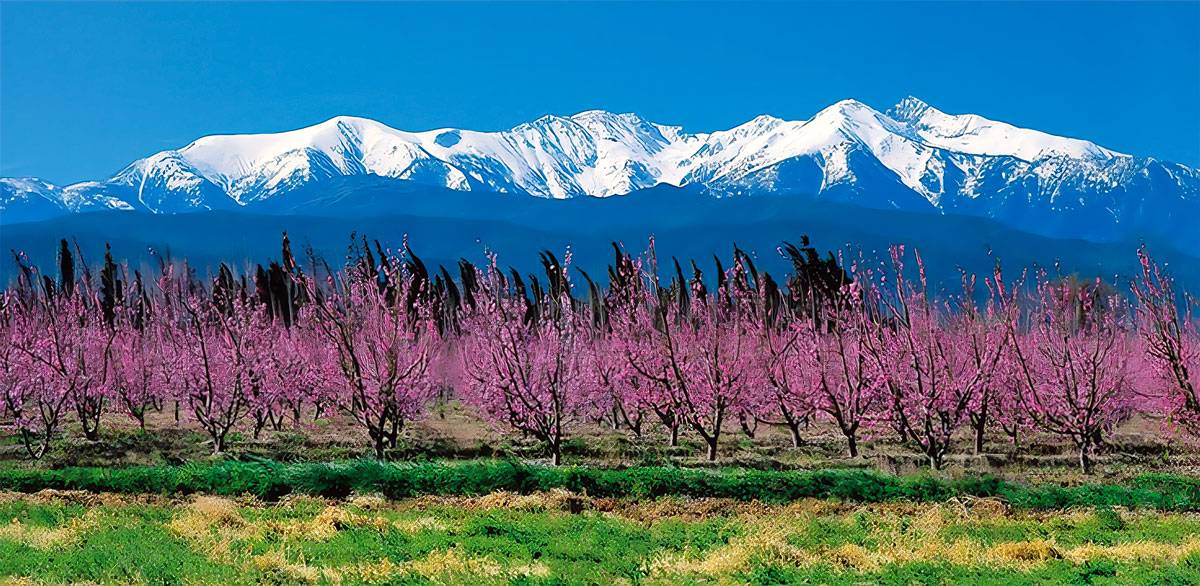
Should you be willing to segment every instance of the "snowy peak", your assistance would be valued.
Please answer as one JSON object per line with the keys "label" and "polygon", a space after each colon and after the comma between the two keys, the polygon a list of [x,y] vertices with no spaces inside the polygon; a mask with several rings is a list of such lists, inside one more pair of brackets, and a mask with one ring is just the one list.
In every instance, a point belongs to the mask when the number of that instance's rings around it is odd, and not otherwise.
{"label": "snowy peak", "polygon": [[[590,110],[567,116],[548,115],[501,132],[478,132],[450,128],[408,133],[363,117],[339,116],[306,128],[273,134],[217,135],[201,138],[180,149],[160,153],[136,162],[108,181],[135,190],[137,204],[153,211],[174,211],[249,204],[274,197],[302,185],[336,176],[368,175],[416,181],[456,190],[485,190],[556,198],[618,195],[664,183],[679,186],[738,180],[795,157],[819,156],[833,176],[851,177],[840,161],[850,150],[866,150],[906,185],[934,202],[941,191],[929,187],[930,158],[944,158],[939,151],[978,156],[1009,156],[1027,162],[1050,156],[1102,160],[1119,155],[1088,142],[1058,137],[971,115],[948,115],[910,96],[884,114],[857,100],[840,100],[807,120],[789,121],[764,114],[729,130],[692,135],[678,127],[652,123],[635,114]],[[146,185],[165,193],[147,196]],[[224,193],[227,203],[213,192]]]}
{"label": "snowy peak", "polygon": [[1059,156],[1077,159],[1106,159],[1127,156],[1104,148],[1088,141],[1057,136],[1034,130],[1026,129],[971,114],[959,115],[947,114],[913,97],[906,97],[887,112],[890,117],[909,126],[921,140],[934,147],[967,154],[986,156],[1008,156],[1029,162],[1043,158]]}
{"label": "snowy peak", "polygon": [[907,96],[887,111],[887,115],[893,119],[900,122],[911,123],[919,119],[930,106],[923,101],[913,96]]}
{"label": "snowy peak", "polygon": [[717,197],[770,193],[839,200],[863,206],[988,216],[1022,229],[1075,237],[1097,237],[1136,232],[1156,222],[1169,232],[1173,222],[1195,217],[1200,203],[1200,177],[1194,169],[1124,155],[1083,140],[1052,135],[971,114],[948,114],[910,95],[883,113],[857,100],[843,100],[818,111],[808,120],[787,120],[764,114],[727,130],[699,133],[649,121],[636,114],[589,110],[566,116],[548,115],[503,131],[483,132],[449,127],[411,133],[362,117],[338,116],[305,128],[270,134],[215,135],[135,161],[108,179],[61,187],[31,179],[0,180],[0,208],[4,221],[23,221],[57,213],[105,209],[135,209],[158,213],[240,208],[305,210],[310,200],[292,193],[320,193],[322,186],[339,178],[367,177],[466,192],[480,191],[551,198],[604,197],[627,194],[663,184],[688,188]]}
{"label": "snowy peak", "polygon": [[661,128],[646,121],[632,113],[614,114],[598,110],[591,110],[572,115],[570,119],[581,126],[594,140],[620,143],[650,154],[657,153],[673,141],[686,138],[681,135],[671,138],[664,134]]}

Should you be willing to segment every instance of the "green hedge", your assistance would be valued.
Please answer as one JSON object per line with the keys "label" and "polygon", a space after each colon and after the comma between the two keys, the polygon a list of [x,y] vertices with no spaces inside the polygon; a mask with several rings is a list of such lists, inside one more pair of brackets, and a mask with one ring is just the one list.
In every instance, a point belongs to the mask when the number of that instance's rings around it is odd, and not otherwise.
{"label": "green hedge", "polygon": [[641,467],[618,469],[583,467],[549,467],[509,461],[486,460],[463,463],[385,463],[363,460],[340,463],[219,462],[169,466],[114,468],[69,468],[49,470],[0,468],[0,489],[29,492],[47,488],[85,490],[99,492],[178,494],[199,493],[228,495],[251,494],[270,500],[292,493],[339,497],[353,493],[381,493],[393,499],[419,495],[477,495],[502,490],[524,493],[561,488],[598,497],[629,497],[645,499],[664,496],[719,497],[780,503],[805,498],[830,498],[858,502],[912,501],[935,502],[958,496],[998,497],[1018,508],[1051,509],[1079,506],[1119,506],[1200,511],[1200,479],[1164,474],[1142,475],[1123,485],[1097,484],[1070,487],[1020,484],[985,476],[948,480],[927,476],[904,477],[860,470],[783,471],[730,469],[708,470],[667,467]]}

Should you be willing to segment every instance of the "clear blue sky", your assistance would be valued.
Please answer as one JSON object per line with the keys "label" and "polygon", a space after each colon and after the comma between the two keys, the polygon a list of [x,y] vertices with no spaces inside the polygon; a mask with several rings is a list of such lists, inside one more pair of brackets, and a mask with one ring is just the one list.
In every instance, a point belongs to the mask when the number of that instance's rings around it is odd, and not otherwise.
{"label": "clear blue sky", "polygon": [[726,128],[763,113],[800,120],[838,99],[854,97],[883,110],[909,93],[951,113],[972,112],[1021,125],[1092,140],[1117,150],[1200,166],[1200,3],[902,3],[880,4],[563,4],[164,4],[0,4],[0,176],[36,175],[60,183],[106,177],[132,160],[210,134],[278,131],[309,125],[339,114],[366,116],[409,131],[449,125],[494,131],[549,113],[568,114],[591,108],[638,112],[649,119],[701,131]]}

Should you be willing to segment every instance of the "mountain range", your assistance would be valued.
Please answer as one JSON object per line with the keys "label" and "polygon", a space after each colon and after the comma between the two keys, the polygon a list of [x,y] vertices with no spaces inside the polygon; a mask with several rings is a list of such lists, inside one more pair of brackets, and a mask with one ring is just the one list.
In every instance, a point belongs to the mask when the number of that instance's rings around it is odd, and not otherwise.
{"label": "mountain range", "polygon": [[[163,151],[134,162],[107,179],[60,186],[35,178],[0,178],[0,222],[7,224],[47,220],[79,212],[118,210],[156,214],[221,211],[271,215],[372,215],[407,212],[410,205],[437,205],[387,193],[425,189],[443,199],[450,193],[565,199],[623,196],[669,185],[700,197],[718,199],[769,196],[821,201],[858,208],[989,218],[1008,228],[1048,237],[1107,242],[1153,240],[1191,252],[1200,251],[1200,234],[1192,226],[1200,215],[1200,172],[1187,166],[1119,153],[1085,140],[1061,137],[973,115],[949,115],[911,96],[883,112],[855,100],[840,101],[799,122],[762,115],[732,129],[702,134],[648,121],[636,115],[592,110],[566,117],[546,116],[498,133],[450,128],[408,133],[365,118],[339,116],[308,128],[272,134],[205,136],[179,149]],[[346,185],[371,185],[358,193]],[[470,199],[449,198],[470,207]]]}

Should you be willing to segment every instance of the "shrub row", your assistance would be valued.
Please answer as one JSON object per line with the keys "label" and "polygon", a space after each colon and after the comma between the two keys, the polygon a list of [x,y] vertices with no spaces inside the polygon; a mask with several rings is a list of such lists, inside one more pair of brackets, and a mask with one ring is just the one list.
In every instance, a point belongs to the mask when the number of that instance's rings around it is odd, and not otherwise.
{"label": "shrub row", "polygon": [[341,498],[353,493],[381,493],[391,499],[422,495],[479,495],[497,491],[528,493],[559,488],[599,497],[622,497],[649,499],[666,496],[727,498],[780,503],[806,498],[824,498],[858,502],[938,502],[954,497],[997,497],[1020,509],[1052,509],[1076,506],[1117,506],[1179,510],[1200,510],[1200,479],[1166,474],[1144,474],[1124,484],[1090,484],[1077,486],[1027,485],[985,476],[946,480],[928,476],[898,476],[863,470],[788,471],[732,469],[706,470],[669,467],[640,467],[617,469],[586,467],[548,467],[511,461],[487,460],[464,463],[382,463],[371,459],[338,463],[279,463],[270,461],[198,463],[176,466],[146,466],[122,468],[79,467],[58,469],[0,468],[0,489],[29,492],[45,489],[71,489],[97,492],[177,494],[200,493],[224,495],[251,494],[270,501],[291,493]]}

